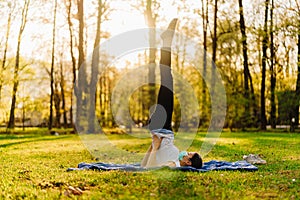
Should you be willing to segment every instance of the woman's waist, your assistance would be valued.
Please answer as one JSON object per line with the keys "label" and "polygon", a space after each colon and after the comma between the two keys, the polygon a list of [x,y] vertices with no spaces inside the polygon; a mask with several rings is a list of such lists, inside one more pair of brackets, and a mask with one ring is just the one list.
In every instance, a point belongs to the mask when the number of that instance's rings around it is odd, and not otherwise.
{"label": "woman's waist", "polygon": [[157,135],[158,137],[173,138],[174,138],[174,134],[173,131],[166,129],[153,129],[155,130],[151,130],[151,134]]}

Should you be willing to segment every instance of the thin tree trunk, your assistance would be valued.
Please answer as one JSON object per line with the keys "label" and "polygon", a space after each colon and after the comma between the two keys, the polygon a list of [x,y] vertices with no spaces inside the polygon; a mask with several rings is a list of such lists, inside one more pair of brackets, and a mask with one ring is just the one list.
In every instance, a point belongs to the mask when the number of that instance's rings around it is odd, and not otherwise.
{"label": "thin tree trunk", "polygon": [[9,36],[11,24],[12,11],[11,13],[10,11],[8,16],[7,23],[7,28],[5,42],[4,46],[4,50],[2,64],[1,72],[0,83],[0,103],[1,101],[2,95],[3,79],[2,81],[3,73],[4,72],[6,68],[5,64],[6,66],[6,61],[8,45]]}
{"label": "thin tree trunk", "polygon": [[55,0],[54,4],[54,10],[53,25],[52,42],[52,58],[51,62],[50,79],[50,91],[51,89],[50,98],[50,111],[49,120],[48,129],[51,130],[53,125],[53,108],[54,90],[54,63],[55,49],[55,45],[56,21],[57,2],[57,0]]}
{"label": "thin tree trunk", "polygon": [[269,4],[269,0],[266,0],[265,3],[265,17],[264,28],[264,32],[262,44],[263,45],[262,50],[263,55],[262,56],[262,71],[261,90],[261,130],[266,130],[267,121],[266,120],[265,98],[265,89],[266,71],[266,63],[267,57],[268,39],[269,41],[268,34],[268,14]]}
{"label": "thin tree trunk", "polygon": [[84,117],[82,111],[86,109],[84,104],[83,103],[83,97],[84,87],[86,84],[86,80],[85,82],[86,75],[84,66],[82,66],[83,68],[84,69],[80,70],[81,65],[85,64],[84,63],[84,0],[77,0],[78,11],[79,29],[79,42],[78,49],[79,53],[78,62],[78,70],[79,68],[78,80],[76,90],[76,124],[77,124],[76,128],[80,131],[82,130],[81,117]]}
{"label": "thin tree trunk", "polygon": [[14,122],[15,120],[15,114],[16,100],[16,96],[18,88],[19,82],[19,75],[18,77],[19,71],[19,64],[20,54],[20,50],[22,35],[26,25],[27,21],[28,7],[29,9],[30,0],[25,0],[23,9],[22,10],[22,19],[19,31],[18,38],[17,48],[16,57],[15,67],[14,72],[14,79],[12,95],[12,100],[11,104],[10,115],[8,125],[7,127],[10,128],[14,128],[15,124]]}
{"label": "thin tree trunk", "polygon": [[271,93],[271,105],[270,120],[271,126],[274,130],[276,127],[276,109],[275,96],[276,78],[274,62],[275,58],[274,40],[274,35],[273,30],[274,32],[273,23],[273,14],[274,4],[274,0],[271,1],[270,18],[270,40],[271,62],[270,68],[271,78],[270,77],[271,85],[271,89],[270,87]]}
{"label": "thin tree trunk", "polygon": [[153,14],[152,7],[152,0],[147,0],[146,11],[145,13],[147,18],[148,24],[149,29],[150,27],[149,34],[149,43],[150,47],[149,52],[149,74],[148,78],[150,88],[149,89],[149,104],[148,106],[154,105],[156,100],[155,99],[155,69],[156,63],[155,65],[156,56],[156,52],[155,43],[156,39],[155,37],[156,33],[155,32],[156,22],[156,18]]}
{"label": "thin tree trunk", "polygon": [[95,131],[95,121],[96,105],[95,107],[96,101],[96,89],[98,73],[99,58],[100,50],[100,45],[99,47],[101,37],[100,36],[101,31],[102,15],[102,8],[103,10],[102,0],[98,0],[98,9],[97,24],[96,35],[94,45],[93,55],[92,60],[90,89],[89,102],[89,119],[88,121],[89,125],[88,132],[90,133],[94,133]]}
{"label": "thin tree trunk", "polygon": [[251,73],[250,75],[250,71],[249,72],[250,89],[250,95],[251,99],[250,103],[250,107],[253,109],[252,122],[255,127],[257,127],[257,121],[258,123],[257,117],[257,113],[258,113],[257,109],[257,105],[255,96],[253,83]]}
{"label": "thin tree trunk", "polygon": [[287,45],[286,42],[287,41],[283,41],[282,43],[285,50],[284,62],[285,66],[285,74],[284,78],[289,78],[289,70],[290,62],[290,58],[289,53],[290,55],[291,46]]}
{"label": "thin tree trunk", "polygon": [[240,23],[240,28],[242,36],[243,53],[244,63],[243,62],[244,68],[244,96],[246,103],[244,109],[244,123],[242,124],[243,126],[247,124],[248,126],[248,122],[250,114],[250,106],[249,101],[250,103],[249,92],[249,81],[248,79],[250,75],[248,64],[248,59],[247,48],[248,50],[247,43],[247,39],[245,23],[243,11],[243,5],[242,0],[239,0],[239,5]]}
{"label": "thin tree trunk", "polygon": [[296,85],[296,89],[295,93],[296,97],[296,105],[294,111],[295,109],[295,125],[298,125],[299,123],[299,109],[300,93],[300,22],[298,25],[298,60],[297,58],[298,64],[297,76]]}
{"label": "thin tree trunk", "polygon": [[61,126],[60,119],[61,119],[60,106],[61,99],[60,98],[60,94],[58,89],[58,85],[57,81],[55,81],[54,86],[54,94],[53,98],[55,110],[56,111],[55,118],[54,126],[58,128],[62,127]]}
{"label": "thin tree trunk", "polygon": [[205,78],[206,80],[207,64],[207,26],[209,22],[208,19],[208,0],[206,0],[206,2],[204,5],[204,0],[202,0],[202,10],[203,28],[203,46],[204,50],[203,55],[203,59],[202,84],[202,103],[201,108],[202,112],[202,116],[200,119],[199,126],[200,126],[207,122],[207,96]]}
{"label": "thin tree trunk", "polygon": [[103,98],[105,94],[104,91],[104,83],[105,69],[104,72],[101,76],[99,82],[99,103],[100,117],[101,119],[100,124],[102,128],[104,125],[104,120],[105,122],[104,115],[104,100]]}
{"label": "thin tree trunk", "polygon": [[214,19],[213,32],[213,36],[212,57],[212,65],[211,82],[211,96],[214,96],[215,85],[215,81],[216,61],[217,42],[217,20],[218,4],[218,0],[215,0],[214,3]]}
{"label": "thin tree trunk", "polygon": [[104,95],[105,93],[104,98],[104,115],[105,127],[108,127],[108,105],[109,91],[108,87],[109,88],[108,72],[108,71],[107,69],[105,73],[104,84]]}
{"label": "thin tree trunk", "polygon": [[[245,115],[247,120],[247,125],[249,125],[248,123],[249,123],[248,119],[252,118],[253,120],[256,119],[257,115],[257,111],[256,107],[254,90],[251,73],[250,73],[248,61],[248,48],[246,30],[245,22],[244,17],[242,0],[239,0],[240,16],[240,27],[242,35],[243,52],[244,62],[244,96],[247,101],[246,105],[245,106]],[[251,117],[251,113],[250,109],[252,108],[253,110],[253,116]],[[256,122],[251,122],[255,124],[252,125],[256,125]],[[250,93],[249,90],[249,83],[250,85]]]}
{"label": "thin tree trunk", "polygon": [[[106,112],[107,126],[111,128],[112,125],[111,114],[109,111],[111,110],[110,107],[111,91],[111,80],[108,75],[107,78],[107,93],[106,98],[107,96],[106,101]],[[108,74],[107,75],[110,73],[108,71]]]}
{"label": "thin tree trunk", "polygon": [[67,128],[68,121],[67,120],[66,102],[65,95],[65,84],[63,64],[61,60],[60,67],[60,76],[61,80],[60,80],[61,96],[62,102],[63,118],[63,124],[64,128]]}
{"label": "thin tree trunk", "polygon": [[71,15],[72,1],[67,1],[67,18],[69,31],[70,43],[70,52],[72,63],[72,68],[73,78],[72,85],[71,98],[70,117],[70,122],[72,125],[73,127],[73,93],[75,88],[76,74],[76,61],[73,50],[73,37],[74,39],[73,32],[73,27],[71,19]]}

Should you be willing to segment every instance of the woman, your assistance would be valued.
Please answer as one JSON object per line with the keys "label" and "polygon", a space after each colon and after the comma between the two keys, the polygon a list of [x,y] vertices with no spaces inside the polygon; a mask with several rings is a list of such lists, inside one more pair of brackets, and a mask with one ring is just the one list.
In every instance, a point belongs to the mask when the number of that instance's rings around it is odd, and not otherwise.
{"label": "woman", "polygon": [[187,166],[191,166],[197,168],[202,168],[202,160],[199,154],[195,152],[179,152],[178,148],[174,144],[174,134],[172,130],[171,124],[174,101],[173,96],[173,80],[171,72],[171,46],[174,34],[174,31],[177,23],[177,19],[173,19],[169,25],[168,29],[160,35],[163,42],[163,46],[161,49],[160,70],[161,80],[161,84],[158,96],[156,110],[150,118],[149,126],[152,136],[152,143],[149,148],[145,156],[142,161],[141,166],[144,167],[170,166],[174,167]]}

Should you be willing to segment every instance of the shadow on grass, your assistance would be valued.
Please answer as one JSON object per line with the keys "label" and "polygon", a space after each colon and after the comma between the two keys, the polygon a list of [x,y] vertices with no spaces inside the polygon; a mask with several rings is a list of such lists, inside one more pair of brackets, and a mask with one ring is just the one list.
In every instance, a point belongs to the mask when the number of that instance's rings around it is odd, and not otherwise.
{"label": "shadow on grass", "polygon": [[22,139],[37,138],[43,136],[41,135],[22,135],[6,134],[0,134],[0,140],[18,140]]}
{"label": "shadow on grass", "polygon": [[[16,145],[28,143],[35,142],[46,141],[50,141],[59,140],[71,137],[72,136],[62,136],[56,137],[58,136],[54,136],[51,138],[48,137],[50,136],[30,136],[32,137],[28,136],[29,137],[25,136],[26,137],[12,138],[15,139],[23,139],[32,138],[36,138],[36,139],[20,141],[19,142],[15,142],[3,144],[0,145],[0,148],[4,148]],[[6,138],[4,139],[10,139],[8,138],[10,137]]]}

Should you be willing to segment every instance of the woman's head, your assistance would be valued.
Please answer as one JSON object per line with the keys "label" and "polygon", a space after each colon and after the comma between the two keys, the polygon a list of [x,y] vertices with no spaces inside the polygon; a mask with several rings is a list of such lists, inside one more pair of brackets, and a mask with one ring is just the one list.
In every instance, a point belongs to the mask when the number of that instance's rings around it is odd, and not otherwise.
{"label": "woman's head", "polygon": [[195,152],[190,152],[182,151],[184,152],[180,152],[179,157],[180,165],[183,166],[189,166],[199,169],[202,167],[203,163],[201,156],[199,154]]}
{"label": "woman's head", "polygon": [[190,158],[192,164],[190,165],[193,167],[198,169],[202,168],[203,162],[201,157],[198,153],[194,153],[194,154],[191,159]]}

